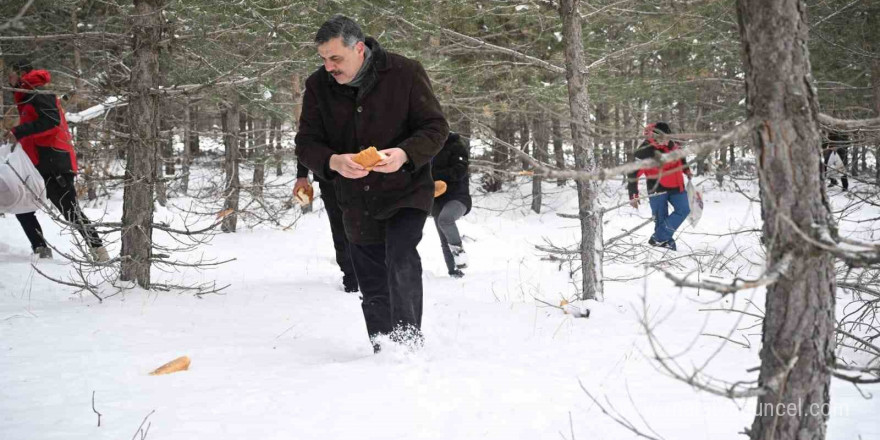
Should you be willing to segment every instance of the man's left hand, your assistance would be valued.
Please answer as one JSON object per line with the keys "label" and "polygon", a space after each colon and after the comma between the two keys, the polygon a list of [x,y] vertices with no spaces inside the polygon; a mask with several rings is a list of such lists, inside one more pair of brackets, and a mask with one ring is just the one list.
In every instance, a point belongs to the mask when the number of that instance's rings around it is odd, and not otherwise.
{"label": "man's left hand", "polygon": [[3,138],[5,142],[13,144],[13,149],[17,141],[15,135],[14,135],[12,130],[7,130]]}
{"label": "man's left hand", "polygon": [[386,173],[393,173],[397,171],[408,161],[408,157],[405,151],[400,148],[391,148],[380,151],[388,157],[375,165],[371,170],[375,172]]}

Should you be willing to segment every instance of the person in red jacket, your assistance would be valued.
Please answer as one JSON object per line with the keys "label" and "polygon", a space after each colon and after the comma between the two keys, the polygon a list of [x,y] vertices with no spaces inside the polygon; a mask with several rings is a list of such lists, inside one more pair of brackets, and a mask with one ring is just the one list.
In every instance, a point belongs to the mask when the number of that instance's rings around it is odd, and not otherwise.
{"label": "person in red jacket", "polygon": [[[58,99],[54,94],[42,92],[38,90],[52,80],[47,70],[33,70],[28,61],[18,61],[12,65],[8,77],[9,84],[14,88],[25,90],[14,92],[14,99],[19,115],[20,123],[6,134],[7,139],[20,144],[45,181],[47,198],[59,209],[66,220],[76,225],[88,244],[92,258],[98,262],[109,261],[109,256],[96,230],[78,206],[74,184],[74,180],[77,169],[76,157],[67,123]],[[34,213],[17,216],[34,249],[43,258],[52,256],[46,245],[39,223]]]}
{"label": "person in red jacket", "polygon": [[[672,236],[690,213],[684,177],[692,178],[691,171],[682,159],[664,164],[659,168],[644,169],[631,173],[627,176],[628,190],[631,205],[637,208],[639,204],[638,188],[637,184],[639,176],[644,174],[646,178],[649,200],[655,224],[654,233],[649,240],[650,245],[676,250],[676,244]],[[679,148],[678,144],[672,140],[668,140],[671,130],[667,122],[657,122],[648,125],[645,130],[646,139],[635,153],[635,159],[649,159],[661,154],[670,152]],[[667,207],[671,204],[675,210],[670,214]]]}

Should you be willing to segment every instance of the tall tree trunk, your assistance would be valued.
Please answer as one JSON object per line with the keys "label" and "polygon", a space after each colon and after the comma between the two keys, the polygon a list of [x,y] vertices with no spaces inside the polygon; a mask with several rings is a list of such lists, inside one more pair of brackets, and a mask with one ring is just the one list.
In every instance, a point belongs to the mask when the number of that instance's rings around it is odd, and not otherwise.
{"label": "tall tree trunk", "polygon": [[[94,173],[97,162],[91,143],[90,123],[85,121],[77,125],[75,132],[76,136],[74,142],[78,156],[78,163],[83,169],[82,176],[86,186],[88,200],[96,200],[97,194]],[[83,74],[80,42],[75,40],[73,47],[75,75],[72,108],[78,112],[88,107],[85,105],[86,97],[82,78]],[[79,30],[78,10],[78,4],[71,8],[71,24],[72,34],[77,35]],[[0,98],[0,108],[2,108],[2,98]]]}
{"label": "tall tree trunk", "polygon": [[[583,171],[595,171],[598,167],[597,159],[589,138],[590,114],[589,110],[588,79],[584,67],[584,55],[581,20],[579,9],[580,0],[560,0],[560,13],[563,23],[563,37],[565,48],[566,73],[570,110],[572,119],[571,126],[576,168]],[[596,299],[602,297],[603,287],[602,264],[603,243],[602,238],[602,209],[598,199],[598,184],[594,181],[577,180],[577,186],[581,232],[580,250],[582,283],[582,299]]]}
{"label": "tall tree trunk", "polygon": [[[751,137],[758,154],[764,242],[767,246],[767,267],[778,264],[786,254],[792,256],[790,268],[778,282],[767,287],[758,384],[767,391],[758,398],[758,408],[750,433],[752,440],[821,440],[825,438],[827,415],[821,413],[829,402],[830,371],[834,358],[834,329],[835,282],[833,257],[805,241],[791,224],[811,235],[816,227],[835,229],[819,174],[821,138],[817,119],[818,105],[810,71],[806,6],[802,0],[737,0],[737,7],[744,62],[748,116],[759,122]],[[778,408],[804,408],[797,414],[774,412]]]}
{"label": "tall tree trunk", "polygon": [[282,176],[283,172],[283,148],[281,142],[281,123],[280,119],[273,115],[271,125],[272,123],[272,139],[274,139],[274,147],[270,141],[270,145],[274,150],[274,157],[276,169],[276,176]]}
{"label": "tall tree trunk", "polygon": [[[520,118],[520,148],[523,153],[529,154],[529,143],[531,135],[529,125],[529,120],[527,115],[522,115]],[[530,166],[528,161],[522,157],[521,162],[521,166],[523,170],[527,170]]]}
{"label": "tall tree trunk", "polygon": [[[167,105],[165,110],[160,107],[160,122],[159,145],[158,151],[159,157],[155,170],[155,191],[156,201],[164,208],[167,204],[167,188],[165,176],[168,171],[168,163],[173,160],[173,154],[169,154],[169,151],[172,147],[172,140],[170,137],[171,128],[168,119]],[[172,166],[172,174],[173,172],[173,164]]]}
{"label": "tall tree trunk", "polygon": [[266,160],[265,156],[266,146],[266,132],[264,128],[264,124],[262,120],[253,120],[254,134],[254,169],[252,183],[253,196],[258,197],[262,196],[265,180],[265,164]]}
{"label": "tall tree trunk", "polygon": [[[563,136],[561,123],[558,117],[554,116],[552,119],[552,140],[554,148],[554,155],[556,168],[560,170],[565,169],[565,160],[563,146]],[[557,186],[564,186],[566,181],[565,179],[561,178],[557,180]]]}
{"label": "tall tree trunk", "polygon": [[857,176],[859,172],[858,162],[859,156],[859,148],[852,143],[852,139],[850,136],[850,142],[846,144],[849,145],[848,152],[851,156],[850,168],[850,176]]}
{"label": "tall tree trunk", "polygon": [[241,144],[240,128],[243,124],[240,115],[240,108],[238,92],[233,89],[229,94],[228,108],[226,109],[225,158],[225,167],[226,187],[224,191],[225,202],[224,207],[225,216],[222,222],[221,228],[223,232],[236,232],[240,190],[239,172]]}
{"label": "tall tree trunk", "polygon": [[[548,146],[550,134],[550,130],[548,125],[547,116],[544,112],[539,112],[533,121],[534,131],[534,147],[533,145],[534,158],[541,163],[546,163],[548,155]],[[532,202],[531,209],[536,213],[540,213],[542,205],[542,184],[543,178],[539,175],[533,176],[532,189]]]}
{"label": "tall tree trunk", "polygon": [[191,148],[193,128],[192,127],[192,107],[190,101],[185,99],[184,103],[183,144],[181,165],[182,169],[181,184],[181,191],[184,196],[188,193],[190,168],[192,157],[192,152]]}
{"label": "tall tree trunk", "polygon": [[[880,57],[875,56],[872,60],[871,71],[872,102],[875,117],[880,117]],[[875,180],[876,184],[880,185],[880,136],[876,132],[869,136],[869,144],[872,140],[875,145],[874,153],[875,165]],[[870,9],[866,15],[867,23],[866,29],[876,29],[880,28],[880,5],[876,5]],[[880,52],[880,41],[877,41],[876,32],[871,33],[865,33],[867,45],[867,52],[876,54]]]}
{"label": "tall tree trunk", "polygon": [[151,91],[159,85],[159,44],[162,34],[163,19],[161,12],[165,5],[165,0],[135,0],[132,21],[133,65],[131,71],[128,119],[131,136],[127,145],[126,160],[126,184],[124,188],[121,245],[121,281],[136,281],[142,288],[149,288],[152,246],[153,194],[153,183],[157,164],[159,116],[158,96]]}
{"label": "tall tree trunk", "polygon": [[[872,65],[872,78],[873,102],[875,117],[880,117],[880,58],[874,58]],[[874,154],[875,164],[875,182],[880,185],[880,140],[877,135],[874,136],[875,150]],[[880,8],[878,8],[876,15],[880,15]],[[880,18],[877,18],[878,25],[880,25]]]}
{"label": "tall tree trunk", "polygon": [[[500,141],[510,143],[507,134],[509,116],[505,113],[499,111],[495,113],[495,135],[497,140],[493,142],[492,160],[493,166],[496,170],[504,169],[506,167],[507,149]],[[483,189],[487,192],[499,192],[502,188],[502,177],[500,172],[499,172],[494,170],[484,175]]]}
{"label": "tall tree trunk", "polygon": [[729,166],[732,170],[735,166],[735,147],[732,143],[729,147]]}
{"label": "tall tree trunk", "polygon": [[616,166],[620,165],[620,148],[621,144],[620,135],[621,131],[620,114],[620,109],[619,105],[614,105],[614,117],[613,150],[612,166]]}
{"label": "tall tree trunk", "polygon": [[191,126],[190,130],[191,142],[189,146],[190,152],[191,153],[190,158],[200,156],[200,144],[199,123],[200,107],[196,104],[190,105],[191,111]]}

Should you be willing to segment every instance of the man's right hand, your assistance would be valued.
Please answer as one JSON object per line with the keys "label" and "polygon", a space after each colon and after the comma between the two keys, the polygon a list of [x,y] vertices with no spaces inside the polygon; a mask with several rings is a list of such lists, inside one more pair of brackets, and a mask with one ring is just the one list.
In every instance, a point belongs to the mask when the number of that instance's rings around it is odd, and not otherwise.
{"label": "man's right hand", "polygon": [[368,175],[370,173],[365,168],[351,159],[356,155],[352,154],[335,154],[330,157],[330,161],[329,165],[330,169],[349,179],[359,179]]}
{"label": "man's right hand", "polygon": [[293,190],[294,197],[300,191],[298,190],[304,189],[310,185],[308,178],[304,177],[302,178],[297,178]]}
{"label": "man's right hand", "polygon": [[633,208],[638,208],[639,206],[639,198],[637,197],[635,197],[631,199],[629,203]]}

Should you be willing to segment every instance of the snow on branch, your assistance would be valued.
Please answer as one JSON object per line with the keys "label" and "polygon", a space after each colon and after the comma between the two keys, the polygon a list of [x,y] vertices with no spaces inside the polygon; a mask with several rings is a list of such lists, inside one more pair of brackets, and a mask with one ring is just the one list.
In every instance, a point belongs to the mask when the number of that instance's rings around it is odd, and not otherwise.
{"label": "snow on branch", "polygon": [[793,260],[793,253],[785,253],[782,258],[757,279],[752,280],[748,280],[736,277],[729,281],[720,281],[711,280],[693,281],[686,279],[689,277],[678,277],[669,272],[662,270],[667,278],[672,281],[679,287],[687,287],[703,289],[714,291],[725,295],[735,293],[741,290],[756,288],[769,285],[778,281],[780,277],[788,271]]}
{"label": "snow on branch", "polygon": [[21,19],[34,2],[34,0],[29,0],[19,11],[14,17],[8,20],[0,26],[0,31],[4,31],[11,28],[20,29],[24,29],[24,25],[20,21]]}
{"label": "snow on branch", "polygon": [[839,129],[880,129],[880,118],[863,119],[853,120],[839,119],[823,113],[819,113],[818,118],[819,122],[824,125]]}
{"label": "snow on branch", "polygon": [[814,246],[824,250],[847,263],[850,267],[864,267],[874,265],[880,263],[880,244],[869,243],[846,238],[842,238],[838,241],[834,240],[827,226],[821,225],[813,225],[813,232],[815,236],[799,228],[795,222],[786,216],[780,214],[780,218],[791,226],[794,231],[806,241]]}
{"label": "snow on branch", "polygon": [[[0,36],[0,42],[14,42],[18,41],[33,42],[41,42],[59,40],[64,40],[82,38],[102,38],[111,41],[117,41],[129,39],[130,35],[116,33],[102,32],[81,32],[79,33],[56,34],[44,35]],[[3,30],[1,25],[0,30]]]}
{"label": "snow on branch", "polygon": [[108,111],[113,108],[127,105],[127,101],[121,101],[118,97],[112,96],[106,99],[103,103],[93,106],[80,112],[68,113],[65,115],[68,122],[76,124],[88,121],[96,118],[104,114]]}
{"label": "snow on branch", "polygon": [[198,84],[178,85],[151,90],[153,93],[168,96],[195,93],[202,89],[210,87],[231,87],[231,88],[248,85],[261,79],[262,77],[270,75],[282,68],[288,62],[281,62],[276,64],[272,67],[252,77],[245,77],[232,80],[220,81],[220,79],[230,74],[221,75],[213,80],[203,84]]}

